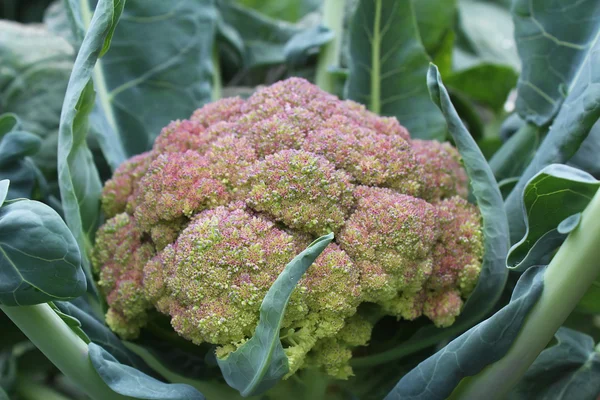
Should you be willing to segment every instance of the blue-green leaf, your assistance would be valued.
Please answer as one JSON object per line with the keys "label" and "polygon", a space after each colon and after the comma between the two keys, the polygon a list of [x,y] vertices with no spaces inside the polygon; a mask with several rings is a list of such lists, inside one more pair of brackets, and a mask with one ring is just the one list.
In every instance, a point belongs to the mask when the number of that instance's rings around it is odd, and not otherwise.
{"label": "blue-green leaf", "polygon": [[475,326],[452,341],[442,349],[421,363],[401,379],[393,390],[386,396],[385,400],[441,400],[448,399],[462,379],[476,374],[488,365],[502,358],[510,348],[529,312],[543,292],[543,277],[546,267],[532,267],[521,276],[514,290],[509,304],[489,318]]}
{"label": "blue-green leaf", "polygon": [[[538,126],[547,125],[560,109],[566,96],[577,91],[578,81],[597,80],[598,76],[591,73],[591,65],[597,65],[600,56],[598,47],[600,36],[600,3],[596,0],[585,0],[574,2],[570,0],[556,0],[551,2],[543,0],[514,0],[512,10],[517,46],[522,62],[522,72],[518,86],[517,110],[523,119]],[[578,114],[580,110],[570,110],[574,114]]]}
{"label": "blue-green leaf", "polygon": [[53,209],[39,202],[28,200],[19,200],[3,205],[0,209],[0,304],[10,306],[38,304],[54,300],[66,300],[77,297],[84,293],[86,288],[86,281],[80,265],[81,257],[77,244],[73,236],[58,214]]}
{"label": "blue-green leaf", "polygon": [[99,210],[102,185],[90,151],[86,143],[89,126],[88,117],[94,105],[94,90],[92,82],[92,74],[97,60],[105,42],[107,34],[115,22],[115,5],[113,0],[99,0],[88,30],[76,58],[63,103],[58,141],[58,177],[65,219],[74,236],[82,252],[83,265],[89,280],[92,281],[90,263],[87,254],[91,246],[91,234],[95,231],[100,217]]}
{"label": "blue-green leaf", "polygon": [[582,333],[563,327],[558,330],[555,337],[559,343],[542,351],[510,396],[513,400],[540,399],[567,400],[575,399],[580,400],[596,400],[600,394],[600,353],[595,349],[592,337]]}
{"label": "blue-green leaf", "polygon": [[7,197],[10,183],[8,179],[2,179],[4,180],[0,180],[0,207],[2,206]]}
{"label": "blue-green leaf", "polygon": [[434,139],[443,140],[446,136],[446,124],[441,113],[431,100],[427,91],[426,74],[429,63],[429,58],[421,42],[416,24],[412,0],[360,0],[351,23],[349,35],[350,44],[349,77],[346,83],[346,97],[366,105],[371,110],[377,114],[396,117],[410,132],[412,137],[424,139]]}
{"label": "blue-green leaf", "polygon": [[204,396],[191,386],[183,384],[168,384],[157,380],[145,374],[134,368],[120,363],[109,353],[101,347],[91,342],[88,347],[90,359],[94,367],[104,382],[116,393],[136,399],[159,400],[204,400]]}
{"label": "blue-green leaf", "polygon": [[[526,230],[521,217],[522,203],[521,194],[529,180],[546,166],[555,163],[563,164],[569,161],[589,134],[591,129],[600,117],[600,71],[597,67],[600,63],[600,25],[599,21],[600,3],[596,3],[591,10],[586,9],[577,11],[580,15],[585,15],[586,21],[596,21],[596,38],[590,43],[584,43],[587,50],[583,53],[565,55],[573,58],[560,58],[561,62],[552,65],[570,65],[574,70],[568,82],[567,94],[559,109],[552,111],[552,115],[558,111],[550,129],[531,162],[524,172],[515,188],[506,200],[506,210],[511,232],[511,242],[515,244],[523,235]],[[573,26],[564,18],[574,18],[569,12],[562,13],[553,13],[552,27]],[[577,10],[578,6],[593,3],[589,1],[582,1],[577,3],[575,7],[568,7],[569,10]],[[556,10],[562,9],[572,2],[561,1],[562,6],[557,6]],[[549,67],[544,67],[543,71],[553,70]],[[550,75],[539,71],[535,74]],[[515,3],[515,9],[520,10],[517,3]],[[535,2],[538,7],[543,2]]]}
{"label": "blue-green leaf", "polygon": [[300,279],[308,268],[334,238],[333,234],[331,233],[316,240],[290,262],[280,274],[267,293],[261,305],[259,322],[253,337],[224,359],[216,359],[227,383],[245,396],[261,394],[276,384],[289,370],[288,361],[279,337],[280,329],[286,307],[293,290]]}
{"label": "blue-green leaf", "polygon": [[554,164],[545,168],[528,182],[522,194],[524,207],[522,211],[521,218],[526,227],[525,236],[510,249],[507,260],[507,267],[522,271],[532,265],[547,263],[553,252],[565,239],[569,231],[563,233],[558,230],[560,224],[568,224],[567,220],[585,209],[600,186],[600,182],[586,172],[561,164]]}

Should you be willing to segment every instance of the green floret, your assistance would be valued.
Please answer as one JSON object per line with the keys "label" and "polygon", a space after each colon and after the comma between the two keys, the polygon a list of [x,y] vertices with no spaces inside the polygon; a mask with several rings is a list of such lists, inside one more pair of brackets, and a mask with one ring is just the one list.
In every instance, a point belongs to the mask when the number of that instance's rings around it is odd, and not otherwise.
{"label": "green floret", "polygon": [[292,78],[258,90],[248,99],[228,98],[203,106],[189,118],[172,122],[161,131],[151,151],[124,161],[104,187],[102,204],[107,220],[98,232],[92,258],[98,282],[108,304],[107,323],[120,336],[131,339],[139,335],[153,309],[167,316],[176,334],[196,344],[209,343],[215,346],[217,357],[226,357],[251,338],[258,324],[262,300],[285,266],[319,235],[334,231],[336,238],[311,265],[293,292],[282,319],[280,338],[289,362],[288,377],[302,369],[314,368],[340,380],[353,376],[350,362],[354,349],[368,344],[375,321],[384,314],[411,321],[424,315],[439,327],[451,326],[478,281],[484,248],[480,213],[466,201],[468,181],[457,151],[450,144],[411,139],[409,133],[394,117],[381,117],[350,100],[343,101],[300,78]]}
{"label": "green floret", "polygon": [[[141,327],[145,325],[147,318],[147,311],[152,308],[152,304],[145,297],[142,283],[144,266],[154,254],[154,250],[151,244],[142,243],[140,234],[135,225],[134,218],[125,213],[121,213],[106,222],[98,231],[96,237],[96,243],[92,257],[93,263],[99,276],[98,285],[105,295],[109,308],[107,316],[107,324],[116,332],[124,338],[131,338],[137,336]],[[101,270],[98,266],[102,266]]]}

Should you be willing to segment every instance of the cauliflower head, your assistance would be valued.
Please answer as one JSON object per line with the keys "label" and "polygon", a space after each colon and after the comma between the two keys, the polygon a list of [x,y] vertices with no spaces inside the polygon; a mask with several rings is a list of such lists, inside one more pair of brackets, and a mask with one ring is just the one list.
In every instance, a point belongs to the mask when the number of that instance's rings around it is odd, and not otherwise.
{"label": "cauliflower head", "polygon": [[290,375],[301,368],[318,367],[333,377],[344,379],[353,374],[349,362],[354,347],[368,344],[374,323],[358,310],[361,303],[374,303],[382,314],[410,320],[423,316],[439,327],[451,326],[478,279],[483,255],[483,241],[479,211],[466,201],[468,182],[457,151],[448,143],[412,139],[395,118],[377,116],[353,101],[343,101],[302,79],[292,78],[259,90],[248,99],[226,98],[198,109],[188,120],[174,121],[162,130],[152,149],[123,163],[104,186],[102,204],[107,220],[97,233],[92,262],[109,306],[106,321],[122,338],[135,338],[155,310],[170,317],[173,330],[191,342],[217,344],[217,356],[225,357],[252,336],[258,322],[261,301],[286,264],[316,237],[333,231],[336,239],[311,266],[294,291],[286,310],[280,336],[289,360]]}

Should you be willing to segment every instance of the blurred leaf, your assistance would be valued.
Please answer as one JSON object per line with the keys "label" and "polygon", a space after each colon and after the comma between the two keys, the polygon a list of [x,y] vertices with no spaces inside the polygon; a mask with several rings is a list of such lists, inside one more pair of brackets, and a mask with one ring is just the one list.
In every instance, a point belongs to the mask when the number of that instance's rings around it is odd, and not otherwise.
{"label": "blurred leaf", "polygon": [[474,375],[483,370],[486,366],[495,362],[502,358],[510,348],[528,314],[539,298],[543,289],[543,275],[546,267],[532,267],[521,276],[513,292],[509,304],[504,307],[489,318],[481,322],[452,341],[439,351],[421,363],[401,379],[393,390],[386,396],[384,400],[414,400],[418,399],[427,400],[441,400],[450,398],[451,394],[463,378]]}
{"label": "blurred leaf", "polygon": [[511,90],[515,87],[518,76],[516,72],[510,67],[502,65],[487,63],[483,63],[450,75],[445,80],[445,84],[449,89],[458,91],[466,95],[472,100],[491,108],[495,112],[501,111]]}
{"label": "blurred leaf", "polygon": [[289,370],[288,361],[279,337],[281,323],[290,297],[294,288],[307,269],[322,252],[333,240],[334,235],[330,233],[317,239],[291,261],[280,274],[267,293],[260,307],[260,317],[258,325],[253,336],[236,350],[223,359],[216,358],[227,383],[240,392],[242,396],[257,395],[262,393],[274,386]]}
{"label": "blurred leaf", "polygon": [[350,29],[350,42],[349,77],[346,83],[346,97],[366,105],[372,111],[380,115],[395,116],[410,132],[412,137],[424,139],[434,139],[443,140],[446,136],[446,124],[442,115],[427,93],[426,76],[429,58],[421,42],[417,28],[412,2],[408,0],[361,0],[355,12]]}
{"label": "blurred leaf", "polygon": [[[596,0],[583,0],[575,2],[571,0],[557,0],[550,2],[542,0],[515,0],[512,7],[517,45],[523,66],[523,70],[519,81],[516,108],[522,118],[538,126],[547,125],[559,111],[563,102],[569,103],[567,96],[582,91],[581,83],[598,82],[598,73],[593,74],[593,66],[598,65],[600,58],[600,3]],[[581,112],[576,109],[572,109],[573,105],[566,105],[574,116]],[[592,90],[599,92],[599,88]]]}
{"label": "blurred leaf", "polygon": [[331,39],[334,35],[326,28],[316,23],[294,24],[268,17],[253,10],[227,0],[219,0],[218,5],[221,16],[221,20],[219,24],[219,35],[236,54],[236,58],[229,61],[236,64],[241,62],[237,69],[250,69],[258,67],[284,63],[293,64],[304,63],[307,57],[312,54],[317,54],[320,47]]}
{"label": "blurred leaf", "polygon": [[457,0],[415,0],[413,3],[418,30],[425,50],[436,64],[444,76],[451,71],[452,54],[454,42],[454,34],[453,30],[457,11]]}
{"label": "blurred leaf", "polygon": [[321,4],[321,0],[246,0],[237,0],[237,2],[246,7],[252,8],[253,9],[272,18],[275,18],[291,22],[296,22],[306,15],[312,12],[318,11]]}
{"label": "blurred leaf", "polygon": [[9,187],[10,181],[5,179],[6,180],[0,180],[0,208],[4,203],[8,194]]}
{"label": "blurred leaf", "polygon": [[547,262],[553,251],[563,242],[567,235],[558,231],[559,224],[569,217],[582,211],[588,204],[600,186],[600,182],[585,172],[562,164],[555,164],[546,167],[530,180],[522,193],[524,207],[521,216],[526,228],[524,237],[510,249],[507,259],[507,267],[522,271],[532,265],[539,265]]}
{"label": "blurred leaf", "polygon": [[135,399],[162,400],[204,400],[204,396],[191,386],[182,384],[168,384],[157,380],[145,374],[134,368],[120,363],[109,353],[101,347],[91,342],[88,347],[90,359],[94,367],[104,382],[114,391],[122,395],[131,397]]}
{"label": "blurred leaf", "polygon": [[582,143],[575,155],[569,160],[568,164],[585,171],[597,178],[600,178],[600,119],[591,129],[586,139]]}
{"label": "blurred leaf", "polygon": [[[17,376],[17,364],[15,355],[13,354],[12,347],[8,347],[0,350],[0,400],[2,400],[2,396],[3,390],[11,392],[16,380]],[[8,397],[5,398],[8,400]]]}
{"label": "blurred leaf", "polygon": [[17,116],[12,113],[5,113],[0,115],[0,137],[4,136],[7,133],[15,129],[20,128],[21,123]]}
{"label": "blurred leaf", "polygon": [[504,8],[493,3],[470,0],[459,2],[459,32],[461,40],[458,49],[458,54],[455,54],[455,68],[459,70],[471,67],[482,62],[507,65],[516,71],[520,70],[520,63],[513,35],[514,26],[509,12]]}
{"label": "blurred leaf", "polygon": [[559,343],[542,351],[510,396],[511,399],[520,400],[539,398],[562,400],[576,399],[581,400],[596,400],[600,394],[600,355],[594,347],[594,342],[591,337],[576,331],[566,328],[560,328],[554,336]]}
{"label": "blurred leaf", "polygon": [[7,394],[1,386],[0,388],[0,400],[10,400],[10,399]]}
{"label": "blurred leaf", "polygon": [[528,125],[525,129],[520,129],[508,139],[496,153],[492,157],[489,162],[491,168],[497,180],[499,181],[510,178],[519,177],[524,171],[534,157],[540,141],[540,134],[537,128]]}
{"label": "blurred leaf", "polygon": [[484,254],[482,268],[477,285],[465,304],[461,313],[452,326],[445,328],[436,328],[431,324],[419,330],[414,336],[388,351],[359,359],[354,360],[353,365],[366,366],[399,358],[434,345],[444,339],[460,333],[476,324],[488,315],[499,299],[506,282],[508,271],[505,267],[505,260],[508,249],[508,227],[502,204],[502,198],[494,177],[485,159],[471,136],[462,123],[453,106],[436,67],[431,65],[428,76],[428,83],[431,97],[447,119],[449,131],[462,158],[472,189],[483,219],[484,245]]}
{"label": "blurred leaf", "polygon": [[[579,71],[570,82],[569,92],[553,122],[547,135],[540,146],[533,159],[522,175],[516,187],[506,200],[505,206],[511,232],[511,242],[514,243],[522,237],[525,230],[521,214],[522,208],[522,200],[520,196],[527,182],[537,173],[550,164],[568,162],[578,149],[600,117],[600,71],[597,67],[600,63],[600,29],[597,38],[587,53],[585,59],[575,63],[573,67]],[[600,5],[595,9],[600,13]],[[600,22],[600,17],[595,19]],[[576,4],[587,3],[585,1]],[[565,17],[570,15],[566,12]]]}
{"label": "blurred leaf", "polygon": [[81,255],[73,236],[58,214],[49,207],[39,202],[28,200],[19,200],[3,205],[0,209],[0,304],[9,306],[30,305],[61,299],[66,300],[77,297],[84,293],[86,288],[85,278],[80,266]]}

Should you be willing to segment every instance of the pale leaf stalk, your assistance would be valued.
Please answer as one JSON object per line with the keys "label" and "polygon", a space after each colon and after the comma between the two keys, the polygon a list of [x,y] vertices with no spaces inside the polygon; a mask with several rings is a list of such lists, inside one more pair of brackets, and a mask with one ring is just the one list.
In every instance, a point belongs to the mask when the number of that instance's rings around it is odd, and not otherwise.
{"label": "pale leaf stalk", "polygon": [[116,393],[109,388],[96,371],[89,358],[87,344],[79,337],[71,329],[51,308],[48,304],[37,304],[39,305],[11,307],[0,305],[0,308],[44,355],[66,376],[94,400],[125,400],[131,398]]}
{"label": "pale leaf stalk", "polygon": [[528,315],[518,335],[507,354],[497,362],[488,366],[480,373],[463,381],[453,393],[452,398],[469,399],[503,399],[520,380],[530,366],[553,338],[554,334],[572,312],[588,289],[600,274],[600,201],[600,189],[595,195],[583,213],[580,225],[571,232],[546,269],[544,277],[544,288],[540,298]]}
{"label": "pale leaf stalk", "polygon": [[329,71],[329,69],[339,67],[343,33],[343,24],[346,0],[325,0],[323,4],[323,25],[331,30],[334,34],[333,39],[328,43],[324,45],[319,55],[317,65],[315,83],[323,90],[333,94],[335,88],[335,77]]}

